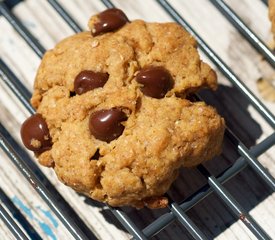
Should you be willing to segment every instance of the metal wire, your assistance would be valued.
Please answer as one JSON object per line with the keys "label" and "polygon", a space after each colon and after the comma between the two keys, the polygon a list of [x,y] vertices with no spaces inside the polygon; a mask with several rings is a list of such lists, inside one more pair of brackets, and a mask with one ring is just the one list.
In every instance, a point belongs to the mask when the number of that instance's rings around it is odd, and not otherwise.
{"label": "metal wire", "polygon": [[111,1],[107,0],[101,0],[101,1],[106,7],[107,8],[114,8],[115,6]]}
{"label": "metal wire", "polygon": [[48,0],[49,4],[58,12],[65,21],[74,31],[75,32],[81,32],[82,30],[80,26],[74,20],[63,8],[56,0]]}
{"label": "metal wire", "polygon": [[177,203],[173,202],[171,205],[170,209],[172,213],[174,213],[175,216],[187,230],[193,237],[194,239],[199,240],[206,240],[207,238],[204,233],[200,230],[180,207]]}
{"label": "metal wire", "polygon": [[260,0],[266,5],[268,5],[268,0]]}
{"label": "metal wire", "polygon": [[44,47],[43,47],[37,39],[31,35],[27,29],[10,11],[4,3],[5,2],[0,1],[0,12],[14,28],[20,35],[29,45],[33,50],[39,57],[42,57],[45,51]]}
{"label": "metal wire", "polygon": [[0,57],[0,75],[5,83],[14,94],[28,111],[32,114],[36,113],[35,112],[35,110],[34,110],[29,102],[30,97],[31,99],[31,94],[29,91],[21,82],[9,68],[2,60]]}
{"label": "metal wire", "polygon": [[270,173],[260,164],[259,163],[253,156],[249,154],[248,150],[241,142],[238,148],[241,155],[246,159],[248,163],[263,180],[268,184],[271,189],[275,192],[275,183],[274,179]]}
{"label": "metal wire", "polygon": [[146,240],[147,238],[143,233],[131,220],[125,213],[118,208],[113,208],[110,206],[108,206],[111,211],[114,215],[120,222],[131,235],[132,233],[132,237],[133,235],[135,239],[142,240]]}
{"label": "metal wire", "polygon": [[28,238],[13,219],[3,207],[0,203],[0,217],[6,225],[15,238],[15,239],[24,240],[28,240]]}
{"label": "metal wire", "polygon": [[268,235],[255,221],[244,209],[231,195],[228,191],[224,189],[220,183],[212,176],[208,178],[209,185],[210,185],[214,190],[217,194],[226,204],[232,211],[250,230],[257,238],[258,239],[271,239]]}
{"label": "metal wire", "polygon": [[[13,202],[2,189],[1,187],[0,190],[0,199],[2,206],[6,206],[5,207],[8,211],[10,214],[8,215],[12,216],[12,219],[16,219],[18,221],[14,221],[13,225],[17,225],[16,227],[20,228],[19,225],[25,230],[26,234],[27,235],[32,239],[38,240],[42,240],[42,239],[34,228],[20,211],[15,205]],[[18,239],[18,237],[14,235],[15,239]]]}
{"label": "metal wire", "polygon": [[[236,136],[228,127],[226,130],[226,134],[234,144],[238,146],[238,150],[239,152],[244,158],[247,162],[255,171],[269,186],[274,192],[275,190],[275,180],[271,174],[255,159],[254,155],[249,152],[249,151],[245,146]],[[273,143],[274,145],[275,143],[275,139]]]}
{"label": "metal wire", "polygon": [[[206,237],[185,213],[187,211],[214,191],[218,194],[225,203],[230,207],[237,217],[239,217],[256,236],[262,239],[268,239],[268,236],[261,228],[242,208],[227,191],[221,184],[227,181],[245,168],[249,164],[267,183],[274,191],[274,179],[255,158],[275,144],[275,132],[253,148],[249,150],[233,135],[227,131],[227,135],[236,143],[239,151],[242,156],[230,167],[224,171],[215,178],[211,176],[203,166],[198,167],[201,173],[208,178],[208,183],[186,199],[179,205],[172,201],[170,208],[171,212],[163,215],[141,231],[122,210],[118,209],[110,208],[112,212],[127,230],[137,239],[146,239],[156,234],[177,218],[195,239],[206,239]],[[274,128],[275,124],[274,116],[253,94],[241,81],[209,47],[191,27],[171,6],[167,1],[163,0],[156,0],[170,15],[175,20],[184,26],[191,34],[195,36],[201,48],[206,54],[219,68],[224,74],[249,100],[270,125]],[[43,187],[39,181],[26,166],[18,154],[14,150],[16,146],[11,147],[6,139],[11,138],[7,132],[4,137],[2,133],[6,131],[0,123],[1,134],[0,141],[1,146],[14,163],[47,203],[53,201]],[[41,58],[45,50],[1,1],[0,3],[0,11],[22,37]],[[26,102],[31,95],[26,89],[19,90],[21,82],[16,77],[0,58],[0,66],[2,70],[0,73],[3,77],[5,82],[27,109],[33,114],[33,110]],[[79,239],[85,239],[86,236],[80,232],[78,228],[70,224],[70,218],[59,211],[58,207],[50,205],[73,235]],[[48,0],[50,3],[75,32],[80,32],[80,28],[56,0]],[[111,1],[105,0],[100,1],[107,7],[115,7]],[[260,45],[257,39],[253,39],[254,43]],[[274,59],[269,56],[273,63],[274,65]],[[215,2],[223,2],[221,1],[209,0]],[[266,49],[261,46],[261,51]],[[244,25],[246,31],[247,26]]]}
{"label": "metal wire", "polygon": [[210,1],[216,8],[220,10],[223,15],[232,23],[247,40],[259,51],[272,66],[273,67],[275,67],[275,57],[273,53],[248,26],[244,23],[234,11],[222,0],[210,0]]}
{"label": "metal wire", "polygon": [[218,181],[215,177],[211,175],[205,167],[201,165],[200,164],[197,168],[208,180],[209,186],[212,187],[215,192],[229,208],[230,208],[237,218],[239,218],[250,230],[258,239],[271,239],[268,235],[261,227],[244,209],[233,197]]}

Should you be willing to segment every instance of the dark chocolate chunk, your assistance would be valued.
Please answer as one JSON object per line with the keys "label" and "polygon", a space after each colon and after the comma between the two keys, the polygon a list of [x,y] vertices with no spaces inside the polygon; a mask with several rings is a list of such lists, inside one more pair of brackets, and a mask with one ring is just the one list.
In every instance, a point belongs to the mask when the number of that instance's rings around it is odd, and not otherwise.
{"label": "dark chocolate chunk", "polygon": [[109,74],[100,72],[96,72],[88,70],[84,70],[77,75],[74,82],[74,91],[79,95],[80,95],[88,91],[92,90],[96,88],[103,87],[107,81],[109,77]]}
{"label": "dark chocolate chunk", "polygon": [[102,12],[98,15],[98,23],[97,21],[94,25],[94,30],[92,31],[92,35],[95,36],[96,36],[103,33],[110,32],[116,30],[120,28],[128,22],[129,22],[128,18],[127,17],[124,13],[124,12],[119,9],[115,8],[110,8],[112,9],[108,9]]}
{"label": "dark chocolate chunk", "polygon": [[100,156],[101,157],[99,149],[97,149],[93,156],[89,159],[92,160],[99,160]]}
{"label": "dark chocolate chunk", "polygon": [[21,136],[23,143],[24,144],[26,148],[35,152],[41,153],[51,148],[52,144],[51,139],[46,121],[43,118],[41,114],[35,114],[25,120],[21,127]]}
{"label": "dark chocolate chunk", "polygon": [[70,97],[72,97],[76,96],[76,92],[72,91],[70,91]]}
{"label": "dark chocolate chunk", "polygon": [[123,132],[124,130],[124,126],[120,123],[127,120],[127,117],[125,113],[121,110],[117,108],[113,108],[111,109],[106,109],[97,111],[91,114],[89,121],[89,128],[92,135],[96,138],[103,141],[110,142],[115,139],[119,137]]}
{"label": "dark chocolate chunk", "polygon": [[142,84],[141,89],[142,92],[146,95],[155,98],[159,98],[157,99],[163,98],[168,91],[173,87],[174,83],[173,79],[171,75],[164,67],[158,66],[149,66],[151,67],[147,67],[140,70],[136,77],[136,81],[141,84]]}

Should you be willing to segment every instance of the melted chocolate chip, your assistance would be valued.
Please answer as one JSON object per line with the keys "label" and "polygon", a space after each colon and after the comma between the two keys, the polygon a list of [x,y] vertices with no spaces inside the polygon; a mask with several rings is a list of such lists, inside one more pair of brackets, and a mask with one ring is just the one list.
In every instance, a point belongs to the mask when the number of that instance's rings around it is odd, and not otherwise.
{"label": "melted chocolate chip", "polygon": [[21,127],[21,137],[24,145],[28,149],[38,153],[41,153],[51,148],[52,144],[51,139],[46,121],[43,118],[41,114],[34,114],[34,115],[25,120]]}
{"label": "melted chocolate chip", "polygon": [[110,142],[115,139],[117,138],[123,133],[124,127],[121,123],[122,122],[127,120],[127,117],[125,113],[121,110],[117,108],[111,108],[113,109],[100,110],[91,114],[89,122],[89,128],[92,135],[96,138],[103,141]]}
{"label": "melted chocolate chip", "polygon": [[103,87],[107,81],[109,77],[110,76],[106,73],[89,71],[90,70],[84,70],[77,75],[74,82],[74,89],[77,94],[80,95],[88,91],[92,90],[96,88]]}
{"label": "melted chocolate chip", "polygon": [[168,71],[164,68],[159,66],[152,66],[141,69],[140,71],[137,75],[136,77],[136,81],[141,84],[142,84],[141,89],[142,92],[146,95],[154,98],[158,98],[159,99],[164,97],[167,92],[171,89],[172,89],[174,82],[172,77]]}
{"label": "melted chocolate chip", "polygon": [[112,9],[108,9],[102,12],[98,15],[98,22],[95,23],[94,26],[92,33],[93,36],[96,36],[103,33],[110,32],[116,30],[120,28],[128,22],[130,22],[129,21],[126,15],[120,9],[114,8],[110,8]]}

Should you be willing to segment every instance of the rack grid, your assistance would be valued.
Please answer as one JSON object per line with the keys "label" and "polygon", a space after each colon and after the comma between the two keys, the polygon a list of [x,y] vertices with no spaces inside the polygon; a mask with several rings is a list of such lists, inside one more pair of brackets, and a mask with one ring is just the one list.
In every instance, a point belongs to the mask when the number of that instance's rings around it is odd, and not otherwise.
{"label": "rack grid", "polygon": [[[139,229],[125,212],[119,208],[114,208],[107,206],[128,232],[132,235],[134,239],[148,239],[155,235],[174,221],[178,220],[195,239],[208,239],[200,229],[188,216],[186,212],[197,204],[213,192],[215,192],[234,214],[236,219],[240,219],[253,234],[259,239],[271,239],[268,235],[262,228],[244,209],[225,188],[223,184],[247,167],[249,165],[264,181],[271,190],[275,192],[275,181],[271,174],[262,165],[256,158],[273,146],[275,142],[275,132],[251,148],[249,149],[239,140],[231,130],[227,127],[225,135],[236,147],[240,156],[231,166],[215,177],[202,165],[197,166],[198,171],[206,178],[208,183],[195,192],[180,203],[175,203],[168,194],[169,204],[169,212],[156,219],[144,229]],[[34,173],[30,165],[32,160],[13,138],[0,122],[0,143],[1,147],[13,163],[20,171],[69,231],[75,239],[96,239],[95,235],[91,234],[88,236],[80,229],[78,224],[61,207],[55,196],[44,186],[40,179],[43,174],[42,172]],[[196,38],[199,47],[217,67],[232,84],[243,94],[259,113],[274,130],[275,127],[275,118],[273,114],[245,85],[238,77],[193,29],[179,13],[165,0],[156,0],[157,3],[177,22]],[[210,0],[221,12],[244,36],[253,47],[263,55],[273,68],[275,65],[275,57],[273,53],[245,24],[231,8],[227,6],[223,0]],[[35,112],[29,102],[31,94],[1,58],[0,61],[0,74],[3,80],[8,87],[29,112],[31,115]],[[45,49],[23,25],[10,10],[3,1],[0,1],[0,12],[40,58],[44,55]],[[9,215],[4,208],[0,205],[0,216],[12,233],[16,239],[28,239],[19,226]],[[56,0],[48,0],[49,4],[53,7],[75,32],[80,32],[81,28]],[[100,0],[107,8],[115,7],[111,1],[107,0]],[[66,202],[63,198],[62,201]]]}

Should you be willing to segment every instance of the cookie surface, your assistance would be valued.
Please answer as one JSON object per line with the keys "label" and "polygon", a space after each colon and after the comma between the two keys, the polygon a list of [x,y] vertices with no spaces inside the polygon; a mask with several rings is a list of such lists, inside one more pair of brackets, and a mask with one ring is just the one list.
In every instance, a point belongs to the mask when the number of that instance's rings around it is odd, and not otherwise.
{"label": "cookie surface", "polygon": [[[113,206],[131,205],[137,207],[149,206],[153,208],[166,206],[167,202],[163,196],[177,176],[180,166],[191,167],[211,158],[220,153],[224,129],[224,121],[213,108],[201,102],[191,102],[185,98],[190,94],[204,87],[216,88],[216,75],[211,68],[200,60],[194,39],[176,23],[146,23],[140,20],[130,22],[123,16],[119,23],[119,29],[114,29],[110,32],[97,33],[85,32],[74,35],[62,41],[44,55],[35,80],[33,96],[31,102],[46,122],[50,135],[52,146],[41,153],[36,151],[40,163],[54,169],[58,177],[63,183],[96,200],[106,202]],[[97,16],[90,18],[89,26],[92,32],[96,32],[93,27],[100,23]]]}
{"label": "cookie surface", "polygon": [[[275,36],[275,0],[270,0],[268,1],[269,9],[269,17],[271,21],[272,27],[271,26],[271,30],[273,34],[273,37],[274,35]],[[275,40],[275,37],[272,38],[274,38]]]}

